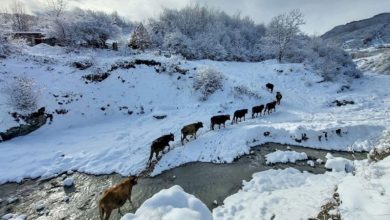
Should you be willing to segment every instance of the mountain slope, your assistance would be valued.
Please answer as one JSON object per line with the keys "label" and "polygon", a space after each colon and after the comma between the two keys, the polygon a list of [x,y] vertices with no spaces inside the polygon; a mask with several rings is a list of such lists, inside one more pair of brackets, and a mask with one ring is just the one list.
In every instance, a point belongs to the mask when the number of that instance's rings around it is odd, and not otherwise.
{"label": "mountain slope", "polygon": [[337,26],[331,30],[322,35],[321,37],[326,40],[334,42],[338,45],[342,46],[347,49],[351,49],[364,48],[381,44],[386,44],[390,43],[390,13],[382,13],[370,18],[358,21],[354,21],[343,25]]}

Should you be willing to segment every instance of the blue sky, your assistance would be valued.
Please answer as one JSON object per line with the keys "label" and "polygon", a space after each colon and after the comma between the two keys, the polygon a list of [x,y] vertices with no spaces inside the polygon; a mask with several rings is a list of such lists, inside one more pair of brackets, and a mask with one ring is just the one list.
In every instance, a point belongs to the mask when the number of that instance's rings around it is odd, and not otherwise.
{"label": "blue sky", "polygon": [[[182,8],[189,4],[197,4],[206,5],[213,8],[223,10],[230,14],[240,13],[245,16],[250,16],[256,23],[268,23],[273,16],[298,8],[305,14],[306,24],[302,28],[306,33],[313,34],[322,34],[337,25],[344,24],[350,21],[364,19],[383,12],[390,12],[390,0],[67,0],[68,4],[68,8],[77,7],[87,9],[107,11],[108,12],[116,11],[121,15],[135,21],[146,21],[150,17],[157,17],[163,8]],[[43,10],[46,4],[47,0],[18,0],[25,3],[30,12]],[[14,0],[0,0],[2,7],[9,5]]]}

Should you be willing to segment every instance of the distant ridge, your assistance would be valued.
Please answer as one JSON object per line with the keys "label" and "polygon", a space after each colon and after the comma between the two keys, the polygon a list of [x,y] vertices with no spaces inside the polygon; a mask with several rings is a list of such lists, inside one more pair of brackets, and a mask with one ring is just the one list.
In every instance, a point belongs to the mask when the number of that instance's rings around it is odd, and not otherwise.
{"label": "distant ridge", "polygon": [[342,46],[346,49],[353,49],[366,48],[371,46],[375,46],[390,43],[390,13],[382,13],[370,18],[351,22],[344,25],[340,25],[335,27],[321,36],[325,40],[333,42],[340,46]]}

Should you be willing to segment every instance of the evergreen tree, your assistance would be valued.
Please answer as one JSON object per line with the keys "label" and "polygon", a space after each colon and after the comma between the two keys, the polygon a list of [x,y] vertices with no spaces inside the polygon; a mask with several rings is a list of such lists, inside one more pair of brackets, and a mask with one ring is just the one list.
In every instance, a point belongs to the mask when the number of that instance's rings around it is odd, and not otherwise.
{"label": "evergreen tree", "polygon": [[149,35],[146,29],[141,22],[135,29],[132,34],[130,40],[129,47],[131,47],[133,49],[139,49],[143,51],[145,49],[149,48],[151,45],[151,40]]}

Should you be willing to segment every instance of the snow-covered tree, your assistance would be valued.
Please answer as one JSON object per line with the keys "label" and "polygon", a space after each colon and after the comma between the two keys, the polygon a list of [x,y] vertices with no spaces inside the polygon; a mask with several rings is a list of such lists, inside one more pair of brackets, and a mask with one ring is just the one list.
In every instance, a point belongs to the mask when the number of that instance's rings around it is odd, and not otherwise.
{"label": "snow-covered tree", "polygon": [[178,30],[174,32],[172,32],[164,36],[162,47],[166,48],[172,53],[177,53],[181,54],[185,57],[190,58],[194,58],[194,49],[192,43],[192,42],[188,37],[184,35]]}
{"label": "snow-covered tree", "polygon": [[312,66],[314,70],[318,72],[326,81],[332,81],[340,79],[344,79],[357,78],[361,76],[361,71],[357,70],[356,65],[352,60],[351,56],[341,49],[333,45],[328,44],[320,38],[314,37],[306,41],[305,54],[305,61],[308,65]]}
{"label": "snow-covered tree", "polygon": [[272,19],[267,28],[266,35],[263,40],[264,46],[267,52],[275,56],[280,63],[285,56],[288,49],[291,45],[295,37],[299,36],[300,30],[300,26],[304,24],[305,22],[303,18],[303,14],[297,9],[296,9],[286,14],[282,14],[277,16]]}
{"label": "snow-covered tree", "polygon": [[151,39],[146,29],[141,22],[135,29],[132,34],[130,39],[129,46],[130,47],[133,49],[139,49],[143,51],[151,46]]}
{"label": "snow-covered tree", "polygon": [[260,38],[265,34],[265,27],[262,25],[256,25],[249,17],[242,17],[238,14],[233,16],[230,16],[223,12],[196,5],[186,7],[180,10],[170,9],[165,9],[158,19],[151,19],[148,26],[153,43],[160,49],[182,54],[185,58],[196,59],[231,60],[238,60],[242,61],[247,60],[261,60],[258,50],[254,50],[255,46]]}
{"label": "snow-covered tree", "polygon": [[83,10],[77,8],[71,11],[67,11],[65,15],[64,15],[66,22],[64,22],[64,27],[66,34],[66,38],[69,42],[74,43],[85,43],[90,46],[100,47],[104,46],[106,41],[111,38],[116,38],[121,32],[121,28],[116,25],[111,15],[107,14],[103,12],[99,12],[88,10]]}

